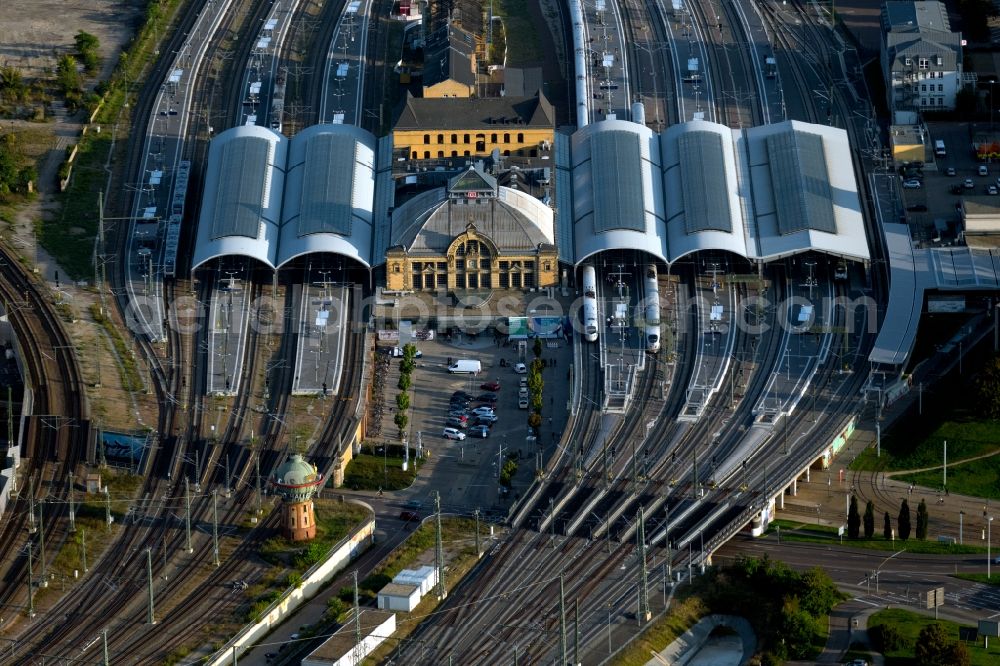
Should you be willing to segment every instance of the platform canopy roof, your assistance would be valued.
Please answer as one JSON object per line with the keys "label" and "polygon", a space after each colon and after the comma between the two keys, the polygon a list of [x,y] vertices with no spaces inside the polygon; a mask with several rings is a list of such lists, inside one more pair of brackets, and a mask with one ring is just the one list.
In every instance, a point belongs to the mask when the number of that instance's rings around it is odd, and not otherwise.
{"label": "platform canopy roof", "polygon": [[569,151],[556,151],[562,162],[556,165],[571,174],[573,262],[578,263],[601,250],[640,249],[669,263],[698,250],[725,250],[750,259],[767,261],[813,250],[856,260],[868,260],[869,250],[847,136],[843,130],[793,121],[755,128],[734,130],[718,124],[698,120],[677,124],[657,135],[644,126],[621,120],[606,120],[588,125],[571,135]]}

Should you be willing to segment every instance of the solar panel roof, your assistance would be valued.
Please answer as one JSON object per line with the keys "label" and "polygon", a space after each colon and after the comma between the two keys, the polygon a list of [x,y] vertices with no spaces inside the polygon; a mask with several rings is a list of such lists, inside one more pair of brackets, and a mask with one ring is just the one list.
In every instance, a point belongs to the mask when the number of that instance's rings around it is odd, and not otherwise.
{"label": "solar panel roof", "polygon": [[789,131],[769,135],[766,140],[772,189],[774,194],[779,234],[786,235],[809,229],[836,234],[836,225],[822,136],[803,132]]}
{"label": "solar panel roof", "polygon": [[732,223],[729,202],[722,137],[716,132],[692,131],[681,134],[678,138],[681,165],[681,185],[684,207],[685,229],[688,234],[710,230],[732,232]]}
{"label": "solar panel roof", "polygon": [[303,236],[316,233],[335,233],[350,236],[353,213],[352,197],[354,186],[356,141],[353,136],[325,133],[312,137],[306,147],[305,163],[310,167],[304,170],[304,181],[301,193],[298,235]]}
{"label": "solar panel roof", "polygon": [[594,190],[594,230],[599,233],[617,229],[630,229],[644,232],[646,227],[642,182],[642,157],[640,151],[639,137],[635,133],[618,130],[594,133],[591,142],[591,173]]}
{"label": "solar panel roof", "polygon": [[220,184],[214,207],[211,239],[216,239],[228,236],[242,236],[254,238],[259,237],[263,205],[263,198],[266,194],[268,176],[270,141],[259,137],[244,137],[223,144],[220,162]]}

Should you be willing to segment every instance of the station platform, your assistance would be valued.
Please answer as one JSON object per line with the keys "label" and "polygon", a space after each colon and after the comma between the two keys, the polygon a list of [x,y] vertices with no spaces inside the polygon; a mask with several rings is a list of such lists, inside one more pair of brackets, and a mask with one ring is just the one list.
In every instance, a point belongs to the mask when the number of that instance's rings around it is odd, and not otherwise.
{"label": "station platform", "polygon": [[298,340],[296,351],[295,370],[292,388],[293,395],[329,395],[338,393],[344,360],[344,333],[346,329],[348,300],[348,289],[343,286],[304,284],[293,287],[299,291]]}

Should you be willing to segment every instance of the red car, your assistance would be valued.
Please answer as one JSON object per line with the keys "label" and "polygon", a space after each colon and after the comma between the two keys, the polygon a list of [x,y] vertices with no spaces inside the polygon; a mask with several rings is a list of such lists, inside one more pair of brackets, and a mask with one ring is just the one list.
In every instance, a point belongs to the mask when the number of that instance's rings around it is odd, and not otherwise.
{"label": "red car", "polygon": [[492,381],[481,384],[480,388],[487,391],[496,392],[500,390],[500,385],[499,381]]}

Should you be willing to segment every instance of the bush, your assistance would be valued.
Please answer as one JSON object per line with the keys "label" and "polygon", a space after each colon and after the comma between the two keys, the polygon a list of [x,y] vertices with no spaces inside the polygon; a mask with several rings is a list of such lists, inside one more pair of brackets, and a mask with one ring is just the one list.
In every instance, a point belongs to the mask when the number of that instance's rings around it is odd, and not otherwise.
{"label": "bush", "polygon": [[868,634],[872,641],[874,647],[880,652],[884,653],[902,649],[904,645],[904,640],[896,625],[889,625],[883,624],[873,626],[868,629]]}
{"label": "bush", "polygon": [[405,412],[409,408],[410,404],[410,398],[409,394],[405,392],[398,393],[395,400],[397,409],[401,412]]}
{"label": "bush", "polygon": [[411,376],[405,373],[401,373],[398,382],[397,387],[402,391],[406,391],[410,388],[412,383]]}

